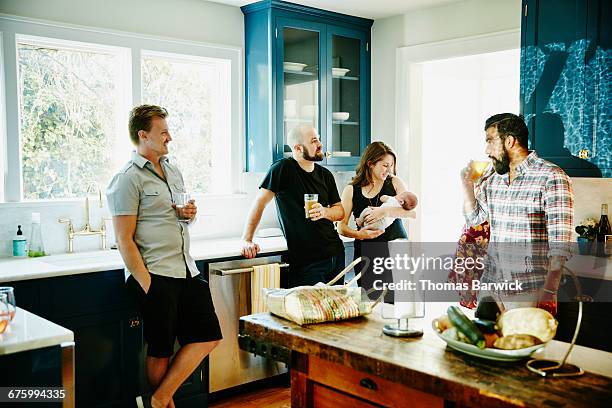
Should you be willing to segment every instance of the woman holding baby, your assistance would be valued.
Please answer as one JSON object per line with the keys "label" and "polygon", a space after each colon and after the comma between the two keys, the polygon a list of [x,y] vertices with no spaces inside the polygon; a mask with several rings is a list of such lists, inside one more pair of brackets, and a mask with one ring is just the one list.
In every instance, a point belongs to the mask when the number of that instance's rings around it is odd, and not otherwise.
{"label": "woman holding baby", "polygon": [[[413,216],[412,210],[417,204],[417,197],[412,193],[408,192],[404,183],[395,173],[396,165],[396,155],[384,142],[376,141],[367,146],[356,169],[356,174],[349,185],[345,187],[341,199],[344,210],[345,216],[338,226],[339,233],[345,236],[354,238],[355,259],[361,256],[363,251],[363,245],[372,242],[386,242],[401,238],[408,238],[400,218],[407,218]],[[352,213],[357,225],[357,229],[349,228],[349,221]]]}

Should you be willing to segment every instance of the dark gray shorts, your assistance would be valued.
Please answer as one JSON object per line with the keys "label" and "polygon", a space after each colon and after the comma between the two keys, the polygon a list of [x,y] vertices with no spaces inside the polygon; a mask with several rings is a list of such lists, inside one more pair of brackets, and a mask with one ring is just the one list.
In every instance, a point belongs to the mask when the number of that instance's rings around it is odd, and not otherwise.
{"label": "dark gray shorts", "polygon": [[136,298],[143,316],[144,336],[148,346],[147,356],[156,357],[169,357],[173,355],[176,338],[181,346],[189,343],[208,342],[223,339],[218,319],[215,312],[208,283],[201,274],[194,277],[182,278],[173,278],[151,274],[151,286],[146,294],[138,282],[130,275],[126,282],[127,289]]}

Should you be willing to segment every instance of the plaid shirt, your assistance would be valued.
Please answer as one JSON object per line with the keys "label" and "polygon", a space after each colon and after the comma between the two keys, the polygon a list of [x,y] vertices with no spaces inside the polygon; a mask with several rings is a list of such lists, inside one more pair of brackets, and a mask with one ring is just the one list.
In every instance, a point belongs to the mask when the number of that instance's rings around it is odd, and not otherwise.
{"label": "plaid shirt", "polygon": [[509,174],[501,175],[494,173],[483,181],[478,192],[476,208],[470,213],[464,214],[468,226],[475,226],[489,219],[490,227],[490,246],[489,256],[492,256],[491,245],[496,249],[495,263],[503,269],[509,269],[511,273],[503,272],[493,280],[522,278],[533,285],[543,282],[545,275],[548,271],[548,257],[558,255],[569,258],[571,253],[571,243],[573,239],[573,193],[570,179],[564,171],[557,166],[538,157],[535,152],[531,152],[523,162],[516,167],[516,177],[510,185]]}

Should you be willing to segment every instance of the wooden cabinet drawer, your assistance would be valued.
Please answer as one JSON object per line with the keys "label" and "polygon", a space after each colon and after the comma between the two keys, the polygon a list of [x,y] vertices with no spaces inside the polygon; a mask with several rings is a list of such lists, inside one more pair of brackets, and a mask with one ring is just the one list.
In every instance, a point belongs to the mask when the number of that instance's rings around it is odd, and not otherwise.
{"label": "wooden cabinet drawer", "polygon": [[[335,389],[387,407],[443,407],[444,402],[442,398],[416,390],[401,384],[392,382],[373,375],[366,374],[345,366],[337,364],[311,356],[308,363],[308,379]],[[329,395],[324,392],[325,396]]]}
{"label": "wooden cabinet drawer", "polygon": [[365,401],[358,399],[346,394],[339,392],[332,389],[315,383],[313,386],[313,406],[319,408],[374,408],[381,407],[378,405],[374,405]]}

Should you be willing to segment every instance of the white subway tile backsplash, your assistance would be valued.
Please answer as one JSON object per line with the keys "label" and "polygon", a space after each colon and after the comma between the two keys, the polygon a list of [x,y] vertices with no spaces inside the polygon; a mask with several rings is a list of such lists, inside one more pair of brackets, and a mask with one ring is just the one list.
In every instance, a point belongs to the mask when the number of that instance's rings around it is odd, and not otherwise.
{"label": "white subway tile backsplash", "polygon": [[599,220],[601,212],[601,203],[607,203],[610,209],[612,206],[612,179],[590,178],[572,178],[575,200],[575,220],[576,224],[589,217]]}

